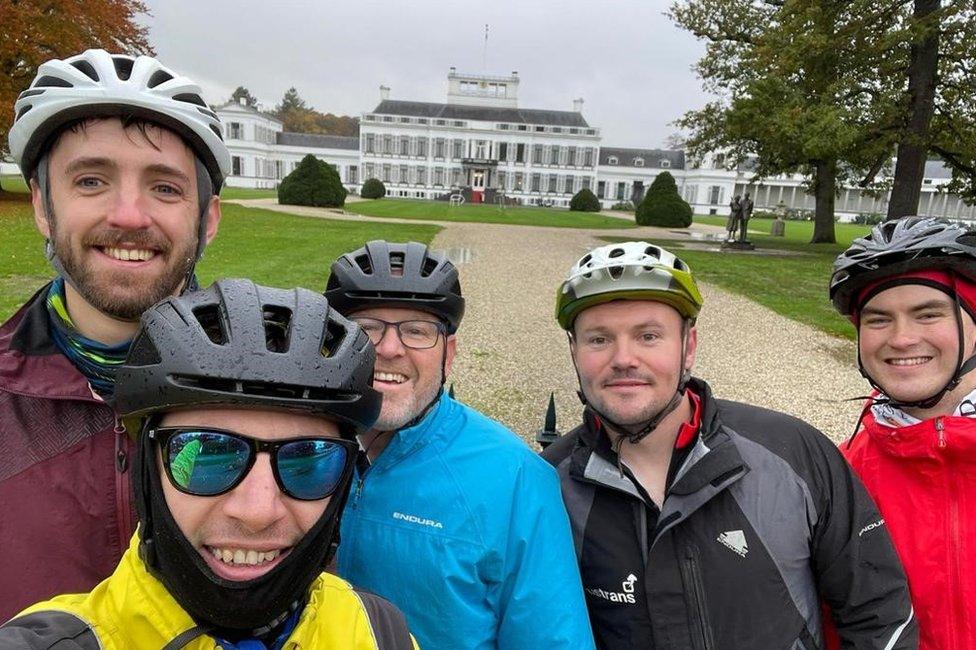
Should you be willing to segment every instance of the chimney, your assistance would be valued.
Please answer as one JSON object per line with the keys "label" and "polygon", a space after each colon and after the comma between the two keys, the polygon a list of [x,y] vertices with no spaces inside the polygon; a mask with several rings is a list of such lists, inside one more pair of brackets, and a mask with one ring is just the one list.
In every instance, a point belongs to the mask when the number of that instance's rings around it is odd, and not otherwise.
{"label": "chimney", "polygon": [[390,88],[382,84],[379,88],[380,92],[380,97],[381,101],[388,100],[389,96]]}
{"label": "chimney", "polygon": [[578,98],[573,100],[573,112],[580,113],[582,110],[584,99],[582,98]]}
{"label": "chimney", "polygon": [[511,76],[516,77],[518,76],[518,71],[512,71]]}
{"label": "chimney", "polygon": [[455,75],[456,73],[456,68],[455,66],[451,66],[449,70],[449,74],[451,75]]}

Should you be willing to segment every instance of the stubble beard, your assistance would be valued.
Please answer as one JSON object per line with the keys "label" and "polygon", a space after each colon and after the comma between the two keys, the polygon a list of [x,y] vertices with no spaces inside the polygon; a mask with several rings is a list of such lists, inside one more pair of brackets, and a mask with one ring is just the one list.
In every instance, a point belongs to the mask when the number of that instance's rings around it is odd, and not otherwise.
{"label": "stubble beard", "polygon": [[[51,238],[55,255],[70,278],[66,278],[87,303],[99,311],[116,319],[135,322],[148,309],[160,301],[176,293],[192,267],[197,246],[195,241],[188,242],[182,246],[174,248],[166,241],[145,231],[125,231],[113,230],[97,235],[96,244],[104,246],[123,242],[156,249],[158,254],[168,258],[163,271],[160,276],[140,282],[137,277],[123,273],[116,273],[99,275],[91,262],[86,262],[77,255],[66,237],[60,237],[53,214],[50,220]],[[94,244],[86,238],[82,243],[87,247]]]}
{"label": "stubble beard", "polygon": [[414,419],[433,402],[441,388],[440,375],[435,380],[421,386],[407,397],[397,403],[388,402],[385,397],[380,416],[372,428],[377,431],[397,431],[403,428]]}

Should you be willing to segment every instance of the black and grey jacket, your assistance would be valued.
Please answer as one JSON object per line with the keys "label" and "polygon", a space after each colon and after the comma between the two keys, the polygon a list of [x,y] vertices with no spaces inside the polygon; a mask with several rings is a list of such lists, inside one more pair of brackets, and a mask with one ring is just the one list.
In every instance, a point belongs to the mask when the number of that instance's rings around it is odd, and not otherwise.
{"label": "black and grey jacket", "polygon": [[550,446],[542,455],[558,469],[571,522],[590,616],[598,647],[614,649],[793,650],[825,647],[820,607],[829,607],[844,648],[915,649],[919,640],[905,576],[877,509],[834,445],[819,431],[793,417],[756,407],[714,399],[707,384],[694,378],[688,387],[701,398],[701,424],[698,435],[674,469],[660,513],[612,451],[607,436],[592,413],[586,412],[583,424]]}

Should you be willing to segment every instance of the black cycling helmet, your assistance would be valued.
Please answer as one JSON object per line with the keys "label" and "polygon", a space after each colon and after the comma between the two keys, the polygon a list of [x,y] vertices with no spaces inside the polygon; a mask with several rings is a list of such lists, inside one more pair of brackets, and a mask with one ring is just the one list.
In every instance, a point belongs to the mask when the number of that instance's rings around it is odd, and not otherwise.
{"label": "black cycling helmet", "polygon": [[342,255],[332,264],[325,295],[330,305],[345,315],[359,309],[382,306],[400,306],[430,312],[444,321],[451,335],[456,332],[464,313],[464,304],[457,269],[445,255],[431,252],[426,245],[417,242],[395,243],[374,239],[358,250]]}
{"label": "black cycling helmet", "polygon": [[885,222],[874,227],[868,235],[854,240],[849,248],[835,259],[829,289],[830,300],[841,315],[850,316],[861,306],[855,303],[862,290],[881,279],[919,270],[950,270],[976,282],[976,230],[969,229],[939,218],[911,216]]}
{"label": "black cycling helmet", "polygon": [[178,408],[211,404],[289,409],[327,417],[339,423],[347,436],[370,429],[380,412],[381,396],[371,385],[375,355],[366,333],[332,309],[324,297],[305,289],[284,290],[259,286],[248,280],[219,280],[207,289],[165,299],[143,314],[140,330],[132,344],[125,364],[118,370],[114,404],[119,415],[139,418]]}

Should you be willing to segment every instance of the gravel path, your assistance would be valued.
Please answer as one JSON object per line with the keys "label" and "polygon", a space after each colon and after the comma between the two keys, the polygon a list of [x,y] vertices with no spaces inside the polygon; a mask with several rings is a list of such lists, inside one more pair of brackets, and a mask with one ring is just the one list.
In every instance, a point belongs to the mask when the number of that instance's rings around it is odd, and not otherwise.
{"label": "gravel path", "polygon": [[[564,432],[577,424],[580,408],[565,334],[556,324],[553,313],[557,286],[575,261],[587,250],[602,243],[597,236],[616,235],[653,240],[689,238],[667,230],[648,228],[614,231],[593,231],[470,223],[432,222],[444,226],[432,246],[446,250],[459,265],[467,309],[459,335],[459,352],[452,376],[457,398],[491,415],[529,440],[542,425],[550,390],[556,393],[557,427]],[[702,285],[705,304],[699,320],[699,350],[694,374],[707,380],[719,397],[744,401],[793,414],[815,425],[837,441],[849,435],[858,413],[858,403],[836,400],[865,394],[868,386],[854,368],[854,346],[779,315],[751,301],[710,285]],[[273,200],[241,201],[247,205],[323,217],[370,221],[374,218],[294,206],[277,206]],[[694,232],[708,233],[722,229],[695,224]]]}

